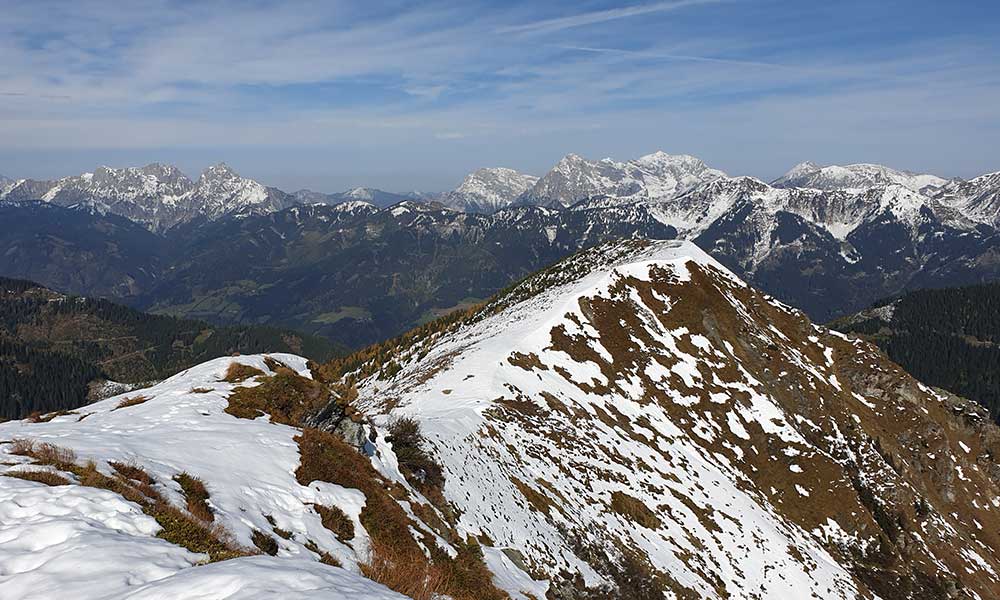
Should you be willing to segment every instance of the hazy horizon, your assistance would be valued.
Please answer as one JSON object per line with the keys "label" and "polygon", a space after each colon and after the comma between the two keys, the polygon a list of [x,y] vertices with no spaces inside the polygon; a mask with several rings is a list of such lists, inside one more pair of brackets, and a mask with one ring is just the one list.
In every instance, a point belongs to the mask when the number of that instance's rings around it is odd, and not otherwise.
{"label": "hazy horizon", "polygon": [[540,176],[566,153],[626,160],[657,150],[695,155],[727,173],[771,180],[804,159],[825,164],[872,162],[912,171],[967,177],[1000,169],[994,152],[1000,137],[1000,45],[995,34],[1000,7],[973,2],[892,1],[876,3],[853,0],[832,5],[781,0],[681,0],[662,2],[484,2],[448,4],[319,2],[310,7],[272,3],[156,1],[124,5],[88,0],[76,3],[5,3],[0,42],[0,175],[48,179],[89,171],[100,165],[132,166],[155,162],[176,164],[191,176],[222,160],[244,175],[286,190],[308,188],[329,193],[360,186],[396,191],[452,189],[474,168],[502,165]]}

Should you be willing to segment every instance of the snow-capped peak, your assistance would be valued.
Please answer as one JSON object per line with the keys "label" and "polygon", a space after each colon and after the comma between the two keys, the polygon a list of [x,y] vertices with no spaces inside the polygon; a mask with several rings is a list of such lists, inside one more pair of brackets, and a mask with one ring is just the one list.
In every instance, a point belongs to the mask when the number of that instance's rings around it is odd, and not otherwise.
{"label": "snow-capped peak", "polygon": [[500,167],[481,168],[469,174],[455,190],[445,195],[443,201],[447,206],[467,212],[476,212],[491,213],[511,205],[538,181],[538,177],[521,173],[513,169]]}
{"label": "snow-capped peak", "polygon": [[839,189],[858,190],[887,185],[900,185],[912,190],[917,191],[944,185],[948,181],[934,175],[913,173],[875,164],[861,163],[842,166],[838,165],[820,166],[810,162],[805,162],[793,167],[788,173],[771,183],[776,187],[799,187],[826,190],[835,190]]}

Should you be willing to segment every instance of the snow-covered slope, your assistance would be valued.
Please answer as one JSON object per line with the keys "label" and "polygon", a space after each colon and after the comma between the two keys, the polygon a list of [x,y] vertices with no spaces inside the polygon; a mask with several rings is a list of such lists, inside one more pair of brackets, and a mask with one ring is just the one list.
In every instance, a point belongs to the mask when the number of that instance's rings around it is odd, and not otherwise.
{"label": "snow-covered slope", "polygon": [[882,165],[861,163],[842,166],[836,165],[822,166],[807,161],[797,165],[772,183],[775,187],[793,187],[812,188],[824,190],[853,189],[862,189],[893,184],[900,185],[917,192],[929,187],[940,187],[948,181],[935,175],[915,173],[893,169]]}
{"label": "snow-covered slope", "polygon": [[452,208],[466,212],[491,213],[511,205],[538,181],[538,177],[521,173],[509,168],[481,168],[466,176],[458,188],[444,195],[441,199],[444,204]]}
{"label": "snow-covered slope", "polygon": [[935,198],[941,203],[957,210],[966,217],[976,222],[990,225],[996,228],[1000,228],[1000,172],[987,174],[968,180],[958,180],[950,182],[937,191]]}
{"label": "snow-covered slope", "polygon": [[[53,471],[53,467],[29,466],[27,457],[10,455],[12,439],[29,438],[38,443],[49,442],[73,450],[81,463],[93,460],[100,470],[113,475],[109,461],[138,465],[157,482],[156,489],[175,505],[185,505],[176,476],[183,471],[206,482],[216,526],[229,532],[237,544],[250,547],[252,531],[288,530],[294,537],[280,541],[277,557],[247,557],[204,566],[207,556],[190,552],[155,536],[161,527],[136,504],[111,491],[78,485],[51,486],[0,476],[0,588],[4,599],[31,598],[261,598],[266,592],[289,597],[369,598],[403,598],[358,575],[358,556],[365,556],[367,538],[361,534],[347,545],[325,528],[312,505],[338,506],[354,519],[358,531],[365,532],[356,519],[365,499],[361,492],[322,482],[299,486],[294,473],[300,462],[294,428],[261,420],[238,419],[225,413],[227,395],[237,384],[220,381],[233,360],[271,373],[264,356],[217,359],[189,370],[151,388],[106,400],[44,423],[12,422],[0,425],[0,455],[6,472],[36,470]],[[281,354],[270,356],[309,377],[303,358]],[[329,554],[345,565],[345,570],[315,563],[318,550]],[[123,399],[140,395],[148,400],[126,408],[117,408]]]}
{"label": "snow-covered slope", "polygon": [[553,578],[550,588],[574,597],[591,587],[610,597],[653,597],[651,589],[671,598],[891,598],[902,588],[936,597],[956,588],[970,598],[991,598],[1000,592],[1000,489],[998,432],[973,404],[934,392],[914,382],[870,346],[814,326],[799,313],[752,290],[692,243],[631,241],[603,246],[573,257],[529,279],[451,328],[388,346],[380,360],[394,366],[360,381],[360,406],[371,412],[419,419],[447,473],[444,496],[458,508],[460,529],[488,539],[536,572]]}
{"label": "snow-covered slope", "polygon": [[[410,551],[433,556],[433,565],[422,567],[428,579],[457,599],[469,600],[468,587],[485,590],[481,598],[499,598],[500,592],[490,586],[487,564],[518,599],[518,589],[545,590],[499,552],[467,542],[446,524],[442,516],[401,474],[384,431],[346,417],[321,403],[326,398],[339,398],[323,383],[314,381],[305,359],[287,353],[216,359],[189,369],[153,387],[121,395],[74,411],[0,425],[0,589],[4,600],[24,598],[203,598],[404,598],[361,575],[413,586],[390,570],[409,568],[409,577],[420,577]],[[321,404],[294,423],[276,407],[271,418],[234,409],[233,396],[259,387],[269,406],[287,408],[302,398]],[[191,477],[203,482],[210,522],[194,510],[181,479]],[[208,527],[219,550],[190,551],[167,541],[201,540],[189,531]],[[64,485],[50,485],[14,477],[40,472],[65,478]],[[178,517],[160,507],[180,509],[193,524],[177,528]],[[45,443],[57,445],[60,458],[47,458]],[[458,574],[474,581],[474,585],[449,581]],[[250,371],[233,377],[234,364]],[[469,567],[484,564],[480,574]],[[302,429],[306,419],[315,429]],[[357,483],[348,487],[332,480]]]}

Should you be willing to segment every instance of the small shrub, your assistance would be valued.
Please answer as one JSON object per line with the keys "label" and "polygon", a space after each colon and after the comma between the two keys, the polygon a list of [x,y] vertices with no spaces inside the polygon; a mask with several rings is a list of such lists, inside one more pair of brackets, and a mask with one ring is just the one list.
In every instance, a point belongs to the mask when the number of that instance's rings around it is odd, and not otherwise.
{"label": "small shrub", "polygon": [[213,391],[211,388],[197,387],[190,389],[190,393],[197,394],[202,394],[209,393]]}
{"label": "small shrub", "polygon": [[139,395],[130,398],[126,398],[122,399],[116,407],[112,411],[116,410],[130,407],[138,405],[147,402],[150,398],[146,396]]}
{"label": "small shrub", "polygon": [[5,471],[2,475],[45,484],[51,486],[69,485],[73,482],[60,475],[49,471]]}
{"label": "small shrub", "polygon": [[336,506],[328,507],[316,504],[312,505],[320,516],[323,526],[334,534],[339,541],[346,542],[352,540],[355,535],[354,525],[350,518],[340,509]]}
{"label": "small shrub", "polygon": [[439,496],[444,484],[444,477],[442,468],[426,450],[426,440],[423,435],[419,421],[410,417],[399,417],[390,422],[388,426],[388,441],[391,443],[402,473],[415,486],[434,500]]}
{"label": "small shrub", "polygon": [[263,371],[254,367],[237,362],[233,362],[227,369],[222,381],[233,383],[240,383],[254,377],[265,375]]}
{"label": "small shrub", "polygon": [[263,553],[273,556],[277,554],[279,546],[276,540],[272,537],[259,530],[254,529],[251,536],[251,539],[254,545]]}
{"label": "small shrub", "polygon": [[194,517],[206,522],[211,522],[215,519],[210,507],[207,502],[210,496],[202,480],[185,472],[182,472],[174,477],[174,480],[181,486],[182,492],[185,498],[187,509]]}

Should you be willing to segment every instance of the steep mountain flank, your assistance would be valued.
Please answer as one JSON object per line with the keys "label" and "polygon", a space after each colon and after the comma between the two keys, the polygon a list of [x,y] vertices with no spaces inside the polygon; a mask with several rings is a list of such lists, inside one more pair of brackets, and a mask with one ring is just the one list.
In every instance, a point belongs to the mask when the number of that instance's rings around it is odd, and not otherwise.
{"label": "steep mountain flank", "polygon": [[1000,433],[976,404],[920,385],[871,345],[812,325],[802,314],[751,289],[691,243],[634,241],[602,246],[566,260],[499,295],[485,307],[330,365],[333,374],[357,380],[359,408],[389,421],[405,416],[419,421],[444,470],[443,496],[455,507],[460,530],[489,540],[540,579],[550,580],[549,597],[836,598],[992,598],[1000,594],[1000,464]]}
{"label": "steep mountain flank", "polygon": [[1000,421],[1000,284],[917,291],[876,303],[873,307],[833,322],[831,326],[841,331],[862,336],[878,346],[895,362],[922,381],[974,400],[986,407],[994,419]]}

